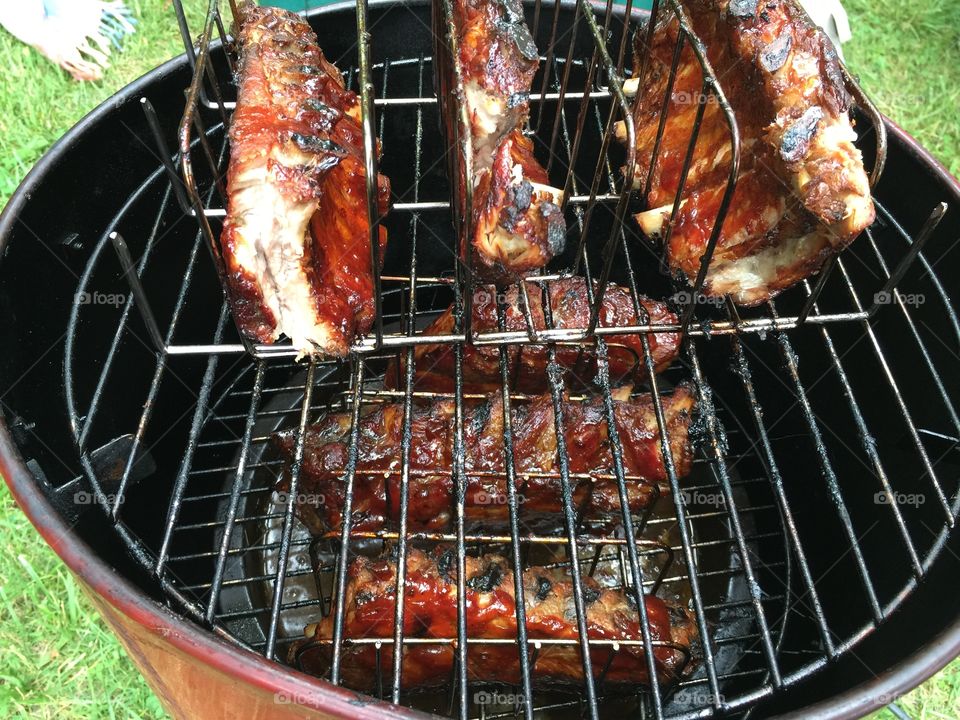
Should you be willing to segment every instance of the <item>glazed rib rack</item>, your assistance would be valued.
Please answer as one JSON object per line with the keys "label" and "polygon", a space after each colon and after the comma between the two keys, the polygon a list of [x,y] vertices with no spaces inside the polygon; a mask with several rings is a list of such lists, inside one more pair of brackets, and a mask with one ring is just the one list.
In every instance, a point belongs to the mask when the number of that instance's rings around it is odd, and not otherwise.
{"label": "glazed rib rack", "polygon": [[[762,307],[741,312],[730,303],[700,303],[698,286],[673,285],[628,216],[638,201],[619,168],[632,163],[630,111],[623,90],[632,39],[647,16],[631,8],[540,0],[524,7],[542,59],[532,94],[529,133],[554,185],[564,188],[569,250],[542,272],[525,278],[535,285],[573,272],[590,278],[591,322],[584,328],[552,328],[537,331],[524,299],[528,330],[472,335],[468,320],[477,284],[457,256],[461,225],[450,198],[451,152],[436,141],[441,114],[462,111],[437,102],[433,62],[450,62],[449,6],[358,1],[356,43],[320,35],[320,44],[361,97],[368,178],[389,174],[395,191],[390,217],[379,219],[373,186],[367,188],[373,243],[379,222],[390,223],[390,243],[383,272],[376,275],[377,320],[347,360],[293,362],[290,347],[247,344],[236,331],[215,280],[220,268],[218,237],[224,214],[222,178],[229,151],[225,138],[234,96],[228,12],[211,0],[196,46],[179,1],[173,2],[194,72],[178,134],[179,151],[172,154],[148,97],[142,103],[162,162],[108,229],[130,294],[112,338],[88,341],[75,304],[66,350],[65,379],[77,446],[96,497],[125,543],[173,605],[213,631],[281,663],[306,624],[333,613],[331,682],[340,683],[342,649],[352,642],[396,647],[425,640],[404,637],[401,605],[392,637],[343,638],[342,587],[351,558],[390,545],[402,561],[410,548],[441,544],[455,548],[461,573],[465,555],[499,551],[518,568],[556,562],[572,574],[579,640],[585,670],[582,687],[542,688],[531,674],[532,661],[547,641],[528,638],[521,621],[514,640],[469,637],[462,607],[456,637],[428,641],[455,646],[457,659],[447,693],[402,691],[400,662],[378,664],[376,695],[454,717],[558,715],[692,717],[744,711],[811,674],[870,634],[919,582],[957,516],[956,477],[947,475],[934,439],[960,437],[942,352],[925,333],[906,292],[923,293],[957,321],[922,247],[935,233],[945,206],[933,207],[925,224],[900,223],[877,197],[878,221],[857,243],[810,280]],[[590,528],[572,502],[569,447],[557,447],[564,511],[555,533],[527,526],[509,432],[505,432],[508,526],[495,534],[470,528],[455,504],[450,531],[408,532],[409,497],[401,491],[398,528],[360,534],[345,525],[336,536],[312,539],[295,518],[304,430],[323,412],[349,412],[355,429],[362,413],[380,403],[399,402],[406,408],[441,397],[415,387],[415,345],[445,343],[456,353],[452,399],[459,419],[473,399],[463,377],[462,348],[466,340],[500,349],[501,399],[506,410],[529,399],[511,390],[510,346],[547,345],[547,383],[562,438],[564,396],[599,393],[609,418],[613,405],[605,336],[643,332],[643,366],[662,433],[668,442],[660,396],[682,381],[692,382],[697,403],[695,471],[683,479],[667,461],[668,480],[650,511],[624,517],[618,530]],[[587,667],[598,643],[614,658],[619,643],[587,640],[581,576],[606,574],[626,592],[658,593],[690,607],[700,642],[678,648],[688,672],[624,693]],[[102,422],[104,392],[132,334],[150,345],[145,401],[128,417],[130,433],[120,446],[104,451],[114,423]],[[182,460],[153,523],[127,522],[152,445],[168,433],[181,440]],[[677,304],[677,324],[603,328],[596,310],[610,281],[627,288],[642,319],[641,293]],[[490,686],[467,676],[467,654],[491,641],[518,644],[522,681],[515,687]],[[847,496],[844,476],[867,468],[872,492],[896,497],[902,473],[920,474],[927,501],[920,506],[880,503],[873,518]],[[169,231],[183,239],[184,281],[173,295],[149,275],[149,259]],[[693,47],[705,75],[704,92],[725,108],[737,158],[737,129],[721,88],[676,1],[664,0],[653,11],[681,16],[680,42]],[[883,122],[851,83],[862,106],[858,129],[876,183],[886,155]],[[858,605],[819,590],[820,575],[831,570],[806,547],[833,542]],[[559,345],[585,342],[599,357],[596,380],[551,371]],[[645,333],[681,332],[686,340],[679,361],[658,377]],[[151,416],[167,394],[186,391],[197,396],[193,411],[172,428],[152,427]],[[272,433],[298,430],[288,492],[274,492],[283,461],[269,449]],[[824,494],[822,529],[790,502],[800,482],[804,491]],[[890,341],[916,344],[909,380],[883,354]],[[453,333],[429,337],[420,331],[452,303],[457,310]],[[880,573],[869,547],[882,538],[895,556],[896,580]],[[117,269],[97,252],[79,288],[82,292]],[[74,387],[74,366],[92,361],[102,365],[96,387]],[[355,435],[343,470],[346,506],[352,501],[357,457]],[[209,318],[209,334],[187,337],[181,321],[187,312]],[[613,477],[626,497],[621,440],[612,432]],[[465,485],[461,422],[454,439],[453,482]],[[845,416],[842,434],[822,409],[827,385]],[[178,366],[202,367],[200,387],[178,388]],[[794,647],[788,628],[805,627],[819,642]],[[394,470],[405,489],[411,473],[407,444]],[[903,460],[886,458],[893,423]],[[388,366],[405,369],[392,390],[383,385]],[[107,478],[101,470],[110,451],[123,469]],[[658,647],[641,612],[646,656]],[[147,227],[132,218],[153,204],[156,221]],[[627,123],[627,148],[612,138],[617,121]],[[865,399],[864,376],[889,400]],[[373,140],[384,146],[378,169]]]}

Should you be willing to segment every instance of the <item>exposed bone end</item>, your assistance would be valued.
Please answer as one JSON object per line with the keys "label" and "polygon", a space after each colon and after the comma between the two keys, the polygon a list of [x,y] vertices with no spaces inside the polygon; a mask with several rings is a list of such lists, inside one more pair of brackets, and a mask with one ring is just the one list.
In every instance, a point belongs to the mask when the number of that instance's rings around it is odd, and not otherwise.
{"label": "exposed bone end", "polygon": [[650,237],[658,237],[662,236],[665,225],[673,210],[673,203],[652,209],[636,214],[634,217],[644,234]]}
{"label": "exposed bone end", "polygon": [[[848,117],[841,116],[824,125],[812,141],[803,164],[794,175],[793,182],[795,192],[802,198],[807,209],[824,222],[833,227],[835,233],[830,242],[836,247],[843,247],[874,221],[875,211],[870,192],[869,180],[863,167],[861,153],[854,143],[857,137]],[[830,203],[823,203],[823,194],[818,190],[824,186],[838,188],[838,193],[830,198]],[[841,205],[840,212],[836,207],[838,200]]]}
{"label": "exposed bone end", "polygon": [[841,237],[836,239],[831,238],[833,246],[841,248],[858,236],[862,231],[874,222],[876,215],[875,207],[870,194],[860,194],[855,192],[845,195],[844,200],[846,211],[840,225]]}
{"label": "exposed bone end", "polygon": [[622,143],[627,143],[627,134],[626,125],[624,121],[617,121],[614,125],[614,135],[617,140]]}
{"label": "exposed bone end", "polygon": [[639,78],[629,78],[624,81],[622,88],[624,95],[629,98],[633,98],[637,95],[639,88]]}
{"label": "exposed bone end", "polygon": [[830,244],[829,233],[822,228],[808,234],[786,239],[778,244],[733,260],[712,264],[707,281],[706,295],[713,297],[729,294],[736,304],[742,306],[754,306],[769,299],[806,276],[822,262],[823,254]]}
{"label": "exposed bone end", "polygon": [[545,194],[549,196],[554,204],[561,205],[563,200],[563,190],[548,185],[532,182],[530,183],[536,195]]}

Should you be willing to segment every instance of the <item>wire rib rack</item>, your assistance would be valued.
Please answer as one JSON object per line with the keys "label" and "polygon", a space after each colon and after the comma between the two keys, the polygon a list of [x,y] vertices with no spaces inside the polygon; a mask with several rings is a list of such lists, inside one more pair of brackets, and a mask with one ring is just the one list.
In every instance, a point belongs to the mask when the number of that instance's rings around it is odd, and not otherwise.
{"label": "wire rib rack", "polygon": [[[370,201],[371,239],[382,222],[401,229],[398,255],[379,276],[376,330],[358,342],[348,360],[293,363],[290,347],[250,345],[238,337],[225,302],[202,290],[208,252],[220,273],[218,226],[222,221],[233,71],[232,46],[217,0],[211,0],[197,45],[177,0],[173,2],[193,72],[175,155],[148,98],[142,102],[162,163],[130,196],[94,253],[79,289],[82,294],[107,270],[104,248],[111,242],[130,293],[115,331],[102,354],[96,387],[77,389],[73,368],[85,361],[81,304],[74,305],[65,352],[67,402],[84,468],[96,497],[129,549],[178,608],[211,630],[281,663],[309,618],[335,614],[330,682],[340,682],[343,635],[343,584],[357,540],[388,540],[396,546],[402,587],[406,553],[413,544],[444,542],[457,548],[460,605],[457,637],[439,640],[457,649],[451,688],[442,699],[402,691],[402,653],[379,669],[380,696],[460,717],[532,716],[540,710],[597,716],[626,708],[661,717],[693,718],[744,710],[814,672],[870,634],[910,593],[936,556],[957,515],[956,478],[943,477],[940,461],[927,447],[931,432],[960,437],[960,424],[938,350],[930,346],[900,288],[917,274],[960,335],[952,305],[922,251],[946,209],[941,204],[913,235],[877,201],[879,222],[816,278],[747,315],[730,303],[707,307],[690,300],[676,325],[597,326],[599,303],[613,275],[624,277],[638,314],[648,278],[625,212],[637,200],[619,173],[612,127],[623,121],[631,138],[632,120],[623,87],[630,34],[642,26],[637,12],[583,1],[529,4],[527,17],[543,55],[532,99],[531,132],[565,194],[564,212],[578,236],[571,270],[587,277],[592,320],[585,329],[553,328],[538,332],[506,332],[502,301],[498,332],[475,336],[467,325],[473,280],[457,263],[448,187],[438,177],[444,154],[427,140],[439,118],[431,55],[379,57],[374,49],[391,13],[414,16],[428,38],[431,21],[423,6],[357,1],[357,46],[339,66],[362,100],[368,178],[376,177],[375,139],[384,144],[384,165],[410,168],[411,187],[382,219]],[[588,533],[573,503],[563,403],[571,388],[557,364],[557,342],[590,342],[599,360],[595,392],[603,400],[614,476],[625,509],[628,485],[609,376],[607,335],[639,332],[669,480],[650,514],[624,514],[618,533]],[[542,690],[530,672],[540,641],[526,637],[522,583],[516,584],[520,678],[512,708],[478,705],[474,692],[485,685],[468,677],[468,654],[482,639],[468,636],[464,603],[465,554],[498,549],[522,569],[535,545],[551,545],[572,578],[584,683],[573,691]],[[452,478],[458,491],[450,530],[432,534],[409,531],[410,427],[413,404],[437,398],[415,387],[416,345],[442,343],[453,347],[455,426]],[[559,533],[537,533],[525,526],[512,445],[511,406],[525,399],[510,390],[508,348],[513,344],[546,346],[564,512]],[[498,347],[505,429],[508,526],[501,534],[479,533],[465,522],[463,421],[468,395],[462,361],[466,342]],[[610,566],[637,604],[651,683],[624,696],[592,669],[581,577]],[[365,538],[351,529],[359,420],[369,408],[389,401],[404,406],[399,527]],[[294,516],[307,427],[316,417],[333,410],[351,413],[351,452],[343,470],[345,520],[338,538],[312,539]],[[872,492],[896,495],[900,462],[886,459],[882,443],[892,414],[907,436],[906,450],[931,501],[916,512],[895,502],[880,506],[885,539],[897,547],[898,582],[882,584],[864,532],[865,519],[841,479],[853,466],[869,471]],[[104,483],[95,458],[115,430],[106,402],[115,365],[122,362],[138,316],[155,358],[116,482]],[[828,498],[823,512],[865,612],[838,615],[837,598],[821,596],[811,522],[792,503],[796,452],[784,443],[802,437],[805,468]],[[658,675],[642,592],[659,593],[689,604],[700,638],[690,673],[664,683]],[[149,528],[132,520],[144,458],[157,435],[182,437],[183,453],[160,515]],[[681,479],[673,466],[661,393],[688,379],[697,399],[697,456],[691,477]],[[890,339],[871,322],[881,312],[899,325],[920,361],[913,370],[941,411],[939,424],[913,406],[883,348]],[[192,242],[183,242],[183,284],[159,303],[148,274],[152,254],[169,251],[159,229],[184,214],[198,223]],[[738,142],[734,116],[678,1],[666,0],[652,11],[676,13],[682,23],[678,42],[692,45],[705,74],[704,93],[713,94],[728,116],[736,166]],[[683,332],[682,360],[657,377],[647,333]],[[273,431],[297,429],[289,489],[276,494],[281,462],[268,448]],[[168,429],[150,422],[179,382],[196,398],[180,421]],[[854,431],[842,438],[823,420],[828,402],[817,387],[826,374]],[[122,233],[134,215],[156,204],[155,219],[135,258]],[[449,335],[425,336],[419,330],[453,301],[458,309],[458,329]],[[209,315],[210,334],[197,339],[180,337],[186,313]],[[877,138],[873,182],[884,164],[883,121],[860,95]],[[791,648],[786,631],[788,618],[820,638],[817,647]],[[882,409],[863,401],[865,374],[891,399]],[[404,375],[397,391],[383,388],[386,366],[402,358]],[[403,604],[399,602],[394,635],[363,641],[403,647]],[[812,380],[800,371],[800,358],[824,371]],[[564,267],[528,278],[537,283],[569,273]],[[412,134],[415,142],[393,143],[399,126]],[[433,11],[450,14],[450,2],[440,0]],[[444,243],[449,251],[438,264],[433,256]],[[655,287],[666,294],[674,289],[665,278]],[[715,228],[707,253],[707,264],[720,231]]]}

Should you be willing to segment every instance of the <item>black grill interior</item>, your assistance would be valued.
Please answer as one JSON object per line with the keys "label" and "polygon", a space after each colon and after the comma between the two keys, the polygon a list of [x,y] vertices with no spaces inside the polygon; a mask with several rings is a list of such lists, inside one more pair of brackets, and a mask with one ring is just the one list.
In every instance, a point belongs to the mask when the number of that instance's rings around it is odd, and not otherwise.
{"label": "black grill interior", "polygon": [[[664,716],[765,714],[809,703],[869,677],[935,636],[951,615],[949,590],[957,569],[957,535],[948,531],[957,511],[960,422],[948,398],[956,397],[960,327],[943,283],[956,276],[951,245],[960,234],[960,201],[930,166],[895,136],[877,197],[882,209],[872,230],[847,251],[818,299],[822,313],[852,313],[870,305],[890,270],[900,262],[936,202],[945,201],[949,211],[898,287],[910,304],[885,306],[869,321],[809,323],[792,331],[701,336],[662,380],[664,388],[695,376],[716,408],[715,423],[700,419],[696,471],[680,483],[688,495],[688,552],[694,557],[713,658],[675,688],[664,688]],[[129,294],[107,234],[115,229],[128,240],[161,331],[175,325],[174,344],[238,342],[196,220],[180,210],[154,154],[141,140],[150,137],[138,101],[149,98],[171,140],[191,73],[181,60],[130,89],[39,166],[30,195],[15,201],[0,272],[3,413],[42,485],[92,548],[155,597],[263,653],[271,643],[271,612],[284,510],[270,495],[278,461],[266,445],[269,432],[298,425],[307,370],[289,360],[264,362],[249,444],[244,442],[259,365],[243,353],[159,357]],[[378,128],[384,148],[382,167],[405,202],[444,201],[449,193],[435,104],[380,109]],[[428,6],[370,4],[375,85],[384,98],[432,94]],[[420,276],[451,275],[453,236],[448,210],[390,214],[390,244],[383,276],[407,275],[414,241]],[[303,621],[331,599],[310,564],[330,564],[338,547],[319,547],[294,527],[273,655],[282,662]],[[689,573],[671,499],[661,498],[642,536],[669,549],[651,549],[645,579],[666,596],[690,599]],[[631,268],[640,291],[658,298],[675,292],[649,247],[632,238],[611,279],[624,284]],[[354,15],[341,9],[313,16],[325,51],[349,77],[355,77]],[[356,362],[318,364],[313,373],[312,416],[345,404],[355,383]],[[638,688],[628,696],[601,688],[601,716],[651,710],[649,694]],[[586,712],[579,690],[537,692],[533,703],[569,717]],[[114,497],[127,473],[118,523],[96,507],[76,504],[75,493],[95,490]],[[451,301],[449,285],[423,282],[417,290],[417,307],[427,319]],[[237,505],[220,592],[209,599],[234,487]],[[602,99],[580,152],[588,179],[602,139]],[[399,283],[384,282],[384,323],[400,323],[406,300]],[[447,694],[403,695],[404,704],[456,715]],[[367,357],[363,390],[377,391],[388,351]],[[795,316],[807,297],[801,287],[776,300],[775,313]],[[873,450],[899,499],[900,521],[882,495]],[[212,148],[221,149],[224,134],[213,111],[205,113]],[[699,325],[727,318],[724,307],[697,308]],[[608,209],[594,218],[597,237],[608,236],[614,215]],[[717,497],[728,482],[733,503],[698,502],[697,497]],[[572,5],[559,12],[561,37],[573,21]],[[589,56],[589,37],[580,32],[575,57]],[[614,567],[623,560],[613,545],[603,559]],[[96,293],[103,302],[78,303],[76,293]],[[775,655],[779,681],[772,675],[765,640]],[[235,486],[235,471],[242,457],[248,468]],[[611,148],[611,167],[620,167],[622,151]],[[771,308],[759,308],[742,317],[769,317]],[[131,456],[139,426],[143,426],[141,449]]]}

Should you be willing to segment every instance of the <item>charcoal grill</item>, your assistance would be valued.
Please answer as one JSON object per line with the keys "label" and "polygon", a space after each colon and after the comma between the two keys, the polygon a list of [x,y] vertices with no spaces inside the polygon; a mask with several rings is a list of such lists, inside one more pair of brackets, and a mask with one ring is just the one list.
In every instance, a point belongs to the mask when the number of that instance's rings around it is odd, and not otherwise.
{"label": "charcoal grill", "polygon": [[[260,711],[267,715],[406,716],[424,711],[457,717],[755,717],[789,714],[852,718],[893,700],[960,652],[960,616],[952,599],[960,546],[956,531],[960,422],[955,406],[960,324],[945,285],[958,265],[951,248],[960,235],[960,185],[859,93],[858,131],[874,184],[879,219],[861,238],[816,277],[757,309],[704,302],[698,288],[678,285],[660,271],[659,256],[625,216],[640,203],[619,174],[631,153],[611,140],[614,122],[630,119],[622,87],[631,33],[643,26],[644,13],[585,1],[527,4],[527,18],[543,56],[532,97],[531,131],[555,185],[566,188],[568,251],[532,280],[537,283],[571,271],[598,280],[591,298],[597,308],[608,281],[677,303],[681,320],[674,326],[639,323],[632,332],[682,331],[687,339],[680,363],[649,383],[654,396],[684,379],[694,383],[699,407],[695,472],[671,480],[652,510],[607,533],[587,532],[569,496],[573,478],[561,461],[565,511],[557,533],[527,526],[518,494],[523,478],[508,470],[509,528],[495,535],[469,527],[460,511],[449,533],[409,533],[404,495],[398,530],[311,539],[294,516],[297,469],[287,494],[273,490],[281,461],[267,445],[275,429],[299,428],[332,408],[353,413],[386,400],[411,405],[430,396],[413,386],[413,346],[424,343],[486,343],[501,348],[504,405],[526,401],[509,390],[508,344],[592,342],[602,359],[609,350],[595,312],[586,328],[473,334],[467,320],[476,285],[457,252],[459,217],[448,178],[462,159],[462,135],[452,126],[453,152],[437,139],[441,119],[432,58],[444,57],[450,2],[345,2],[310,15],[325,51],[362,95],[369,178],[377,166],[373,137],[384,145],[380,169],[391,178],[397,196],[384,219],[391,238],[379,283],[377,323],[346,360],[296,363],[289,345],[250,345],[235,331],[218,279],[226,135],[234,94],[227,18],[213,0],[197,43],[177,1],[173,2],[187,53],[139,80],[82,121],[35,167],[2,216],[3,394],[0,468],[27,514],[85,584],[169,710],[178,716]],[[452,639],[459,659],[446,692],[401,692],[399,662],[381,664],[374,698],[338,686],[343,643],[404,644],[404,633],[361,641],[341,638],[343,605],[333,588],[343,581],[349,558],[386,540],[403,556],[409,546],[445,542],[459,554],[499,549],[519,567],[547,556],[577,575],[609,573],[629,592],[650,591],[690,604],[701,635],[699,646],[672,648],[690,659],[690,674],[623,692],[587,671],[582,688],[540,688],[528,670],[543,641],[516,637],[523,670],[520,686],[490,686],[467,678],[465,658],[483,639],[469,637],[463,620]],[[286,654],[305,624],[328,612],[339,618],[330,678],[310,679]],[[551,374],[551,395],[558,409],[563,392],[594,392],[613,413],[610,380],[601,371],[596,380]],[[684,24],[679,41],[694,46],[706,74],[704,93],[724,105],[735,143],[738,130],[698,39]],[[461,308],[453,334],[427,337],[422,328],[453,301]],[[383,389],[387,361],[402,355],[408,362],[396,390]],[[625,494],[620,448],[614,432],[615,479]],[[462,419],[465,389],[458,369],[453,397]],[[580,635],[585,664],[597,642]],[[343,469],[350,499],[355,458]],[[655,4],[654,12],[680,12],[670,0]],[[641,614],[647,657],[655,645]],[[453,479],[465,481],[461,454]],[[647,344],[640,365],[654,365]],[[581,625],[584,598],[574,594]],[[450,98],[443,117],[460,110]]]}

